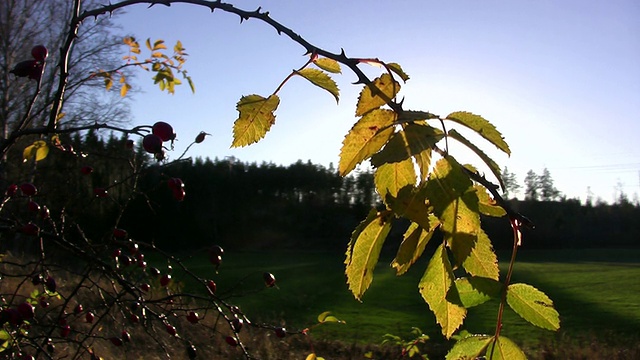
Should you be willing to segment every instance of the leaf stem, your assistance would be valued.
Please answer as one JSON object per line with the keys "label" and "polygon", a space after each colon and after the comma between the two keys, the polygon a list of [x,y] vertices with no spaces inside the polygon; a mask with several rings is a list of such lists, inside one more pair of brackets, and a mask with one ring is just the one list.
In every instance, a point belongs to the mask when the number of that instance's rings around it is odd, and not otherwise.
{"label": "leaf stem", "polygon": [[492,348],[489,356],[489,360],[492,359],[496,344],[502,328],[502,319],[507,297],[507,290],[510,283],[516,258],[517,250],[520,244],[520,230],[521,222],[516,218],[510,217],[509,221],[513,232],[513,245],[511,257],[505,281],[498,313],[496,324],[496,329],[493,341],[494,346]]}

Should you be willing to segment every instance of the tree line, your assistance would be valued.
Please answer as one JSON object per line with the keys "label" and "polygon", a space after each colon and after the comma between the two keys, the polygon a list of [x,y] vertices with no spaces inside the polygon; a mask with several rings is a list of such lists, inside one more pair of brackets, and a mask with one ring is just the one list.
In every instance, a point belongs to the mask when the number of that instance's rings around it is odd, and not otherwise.
{"label": "tree line", "polygon": [[[101,136],[93,130],[82,136],[78,135],[60,140],[73,149],[74,154],[53,148],[47,160],[38,163],[40,176],[35,179],[53,214],[64,212],[74,215],[93,236],[108,236],[115,220],[135,238],[153,242],[166,249],[175,250],[199,248],[216,243],[232,248],[261,249],[291,247],[315,249],[341,249],[349,238],[352,230],[373,206],[382,206],[374,185],[373,173],[367,169],[342,178],[335,168],[301,161],[286,166],[272,163],[247,163],[231,157],[219,159],[188,158],[165,166],[159,163],[126,136]],[[547,169],[530,185],[524,185],[531,193],[522,201],[511,199],[513,208],[530,217],[537,227],[526,235],[532,247],[570,247],[637,246],[640,235],[640,225],[635,221],[640,215],[640,208],[630,203],[583,205],[577,200],[560,198]],[[484,219],[490,233],[495,233],[495,247],[510,247],[511,235],[505,219]],[[185,185],[186,197],[180,202],[173,199],[167,182],[174,177],[182,179]],[[16,159],[8,162],[9,170],[22,173],[21,178],[28,179],[32,169]],[[137,185],[140,191],[131,198],[125,187],[112,185],[122,183],[131,187]],[[506,194],[514,189],[509,171],[505,169]],[[396,226],[392,237],[401,242],[403,226]],[[108,198],[97,197],[95,189],[107,189]],[[89,175],[82,172],[87,166],[93,170]]]}

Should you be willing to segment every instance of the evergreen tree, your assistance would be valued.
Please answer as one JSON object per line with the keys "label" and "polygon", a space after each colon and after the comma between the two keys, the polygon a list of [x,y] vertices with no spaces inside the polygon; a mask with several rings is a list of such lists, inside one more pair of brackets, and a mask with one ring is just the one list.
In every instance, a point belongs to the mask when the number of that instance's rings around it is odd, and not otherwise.
{"label": "evergreen tree", "polygon": [[529,170],[526,175],[524,180],[525,186],[525,199],[528,200],[534,200],[534,201],[539,199],[539,187],[540,183],[538,179],[539,177],[533,170]]}
{"label": "evergreen tree", "polygon": [[516,197],[521,187],[517,180],[516,174],[509,171],[507,167],[504,167],[502,174],[502,178],[504,185],[503,191],[505,198]]}
{"label": "evergreen tree", "polygon": [[538,184],[538,188],[540,192],[540,199],[543,201],[552,201],[557,200],[560,196],[560,190],[556,189],[553,183],[553,180],[549,171],[547,168],[544,168],[542,174],[537,178]]}

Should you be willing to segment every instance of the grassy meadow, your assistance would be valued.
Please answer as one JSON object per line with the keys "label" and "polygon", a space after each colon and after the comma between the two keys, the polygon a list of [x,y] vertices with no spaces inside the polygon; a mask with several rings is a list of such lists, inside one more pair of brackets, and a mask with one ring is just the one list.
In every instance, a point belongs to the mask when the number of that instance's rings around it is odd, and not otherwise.
{"label": "grassy meadow", "polygon": [[[317,315],[325,311],[330,311],[347,324],[325,324],[310,331],[314,338],[364,344],[380,343],[385,333],[407,336],[413,326],[418,327],[438,343],[444,343],[432,314],[417,291],[417,284],[426,266],[426,260],[415,264],[407,274],[399,278],[388,265],[391,259],[383,259],[376,270],[373,284],[364,296],[362,304],[355,300],[345,285],[342,253],[277,251],[273,252],[227,252],[217,275],[206,259],[192,261],[192,270],[217,281],[220,295],[232,297],[232,301],[240,306],[248,317],[258,321],[284,323],[289,329],[300,329],[313,325]],[[508,308],[504,320],[503,334],[523,345],[529,351],[559,341],[575,343],[599,341],[624,347],[627,343],[637,347],[640,335],[640,249],[548,250],[531,250],[521,248],[514,272],[513,282],[525,282],[542,290],[553,300],[561,318],[561,330],[557,333],[539,329],[527,323]],[[463,328],[473,333],[490,333],[494,332],[498,301],[492,301],[471,309]],[[277,279],[278,288],[265,288],[261,274],[266,271],[273,273]]]}

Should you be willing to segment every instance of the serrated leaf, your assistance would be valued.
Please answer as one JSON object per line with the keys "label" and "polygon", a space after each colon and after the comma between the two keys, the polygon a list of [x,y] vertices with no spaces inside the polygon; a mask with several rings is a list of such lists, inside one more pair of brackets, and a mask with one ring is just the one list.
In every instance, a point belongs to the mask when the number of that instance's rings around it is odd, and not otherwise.
{"label": "serrated leaf", "polygon": [[403,70],[399,64],[395,63],[388,63],[387,66],[391,71],[395,73],[405,82],[410,78]]}
{"label": "serrated leaf", "polygon": [[482,277],[497,280],[499,279],[498,259],[492,247],[490,239],[482,229],[478,229],[477,235],[477,239],[469,255],[464,259],[463,266],[468,273],[474,276]]}
{"label": "serrated leaf", "polygon": [[267,98],[255,94],[253,95],[243,96],[236,106],[239,113],[238,119],[234,122],[233,131],[233,135],[234,139],[231,146],[234,147],[243,147],[257,142],[265,136],[275,122],[275,117],[274,113],[279,104],[279,97],[276,95],[272,95]]}
{"label": "serrated leaf", "polygon": [[453,128],[448,132],[448,136],[460,142],[474,152],[489,168],[498,181],[503,190],[505,187],[504,183],[502,179],[501,170],[498,164],[481,150]]}
{"label": "serrated leaf", "polygon": [[400,84],[392,79],[392,77],[388,74],[384,74],[377,78],[370,84],[364,87],[360,94],[357,104],[356,111],[356,116],[361,116],[372,110],[376,109],[386,104],[393,99],[400,90]]}
{"label": "serrated leaf", "polygon": [[482,277],[463,277],[455,280],[455,286],[457,290],[457,295],[465,308],[473,307],[481,304],[493,298],[499,297],[503,288],[503,284],[496,280]]}
{"label": "serrated leaf", "polygon": [[400,245],[395,258],[390,265],[396,270],[396,275],[399,276],[407,272],[411,265],[413,265],[422,254],[426,246],[440,224],[436,217],[431,215],[429,218],[430,224],[430,229],[424,229],[417,224],[412,222],[407,230],[405,231],[404,238]]}
{"label": "serrated leaf", "polygon": [[399,115],[396,124],[408,123],[427,120],[432,119],[436,119],[439,117],[436,115],[428,112],[420,111],[407,110],[403,110]]}
{"label": "serrated leaf", "polygon": [[559,313],[554,309],[552,300],[545,294],[531,285],[518,283],[509,285],[507,292],[507,303],[514,311],[524,319],[534,325],[542,328],[555,331],[559,329],[560,326]]}
{"label": "serrated leaf", "polygon": [[496,340],[491,342],[488,347],[486,353],[486,358],[492,360],[527,360],[525,353],[513,342],[509,339],[503,336],[499,336]]}
{"label": "serrated leaf", "polygon": [[468,112],[460,111],[449,114],[445,119],[461,124],[473,130],[481,136],[496,146],[498,148],[510,156],[510,150],[501,133],[488,121],[482,117]]}
{"label": "serrated leaf", "polygon": [[456,265],[462,265],[470,255],[477,241],[477,237],[481,227],[478,206],[478,198],[472,182],[463,170],[461,165],[451,156],[447,156],[436,163],[431,177],[426,184],[427,196],[435,214],[442,224],[441,228],[446,242],[452,251],[456,260]]}
{"label": "serrated leaf", "polygon": [[459,304],[451,302],[447,299],[447,295],[454,284],[452,267],[449,262],[444,244],[441,244],[436,250],[430,261],[426,270],[419,284],[419,291],[423,298],[427,303],[434,314],[437,322],[442,327],[442,333],[446,338],[450,338],[463,322],[466,315],[466,309]]}
{"label": "serrated leaf", "polygon": [[413,124],[409,124],[401,131],[394,134],[382,150],[371,157],[371,161],[372,165],[377,167],[387,163],[399,162],[410,158],[432,148],[435,144],[443,138],[442,131],[427,125]]}
{"label": "serrated leaf", "polygon": [[492,198],[484,187],[480,185],[474,185],[477,194],[479,199],[479,209],[480,213],[486,215],[496,217],[501,217],[506,215],[506,211],[501,206],[497,205],[497,202]]}
{"label": "serrated leaf", "polygon": [[380,150],[391,136],[394,130],[391,126],[395,119],[395,114],[392,110],[377,109],[368,113],[357,121],[345,137],[340,155],[339,170],[341,176],[345,176],[350,172],[361,162]]}
{"label": "serrated leaf", "polygon": [[416,185],[416,174],[411,159],[400,162],[383,164],[374,171],[374,180],[376,189],[381,198],[385,201],[388,194],[395,197],[400,189],[408,185]]}
{"label": "serrated leaf", "polygon": [[346,272],[347,282],[349,289],[357,300],[361,301],[362,296],[370,285],[373,279],[373,272],[378,261],[382,247],[391,227],[389,212],[379,212],[373,217],[369,216],[365,221],[364,229],[359,233],[353,242],[346,262]]}
{"label": "serrated leaf", "polygon": [[483,335],[470,335],[456,342],[446,356],[445,360],[474,360],[480,357],[495,338],[493,336]]}
{"label": "serrated leaf", "polygon": [[426,202],[426,194],[423,188],[416,188],[410,184],[400,189],[395,197],[390,194],[387,194],[385,200],[386,204],[399,216],[404,217],[416,223],[425,229],[429,229],[431,227],[429,214],[430,210]]}
{"label": "serrated leaf", "polygon": [[313,84],[321,88],[326,90],[333,95],[337,103],[339,100],[339,90],[337,85],[335,81],[326,73],[322,71],[315,69],[310,68],[306,68],[295,72],[309,81]]}
{"label": "serrated leaf", "polygon": [[341,73],[341,69],[340,64],[336,61],[332,59],[326,58],[319,58],[315,60],[314,59],[313,63],[320,68],[328,72],[333,73]]}

